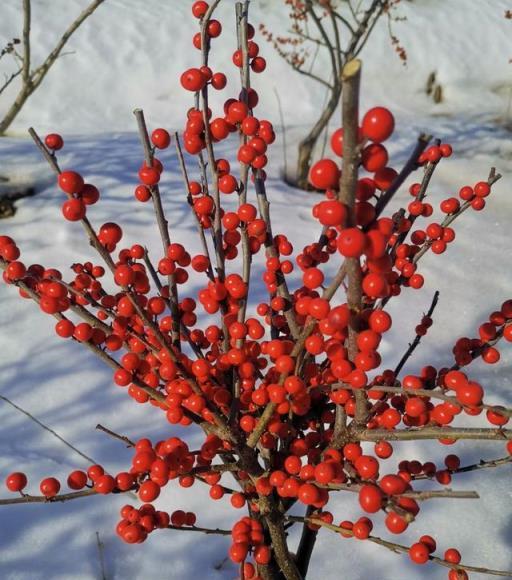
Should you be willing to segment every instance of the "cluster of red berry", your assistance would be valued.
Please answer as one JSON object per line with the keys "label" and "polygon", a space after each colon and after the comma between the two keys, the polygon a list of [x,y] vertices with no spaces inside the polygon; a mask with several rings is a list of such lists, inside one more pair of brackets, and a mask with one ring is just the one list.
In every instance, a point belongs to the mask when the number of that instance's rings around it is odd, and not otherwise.
{"label": "cluster of red berry", "polygon": [[[234,562],[241,563],[246,560],[249,550],[253,551],[254,561],[258,564],[265,565],[269,563],[271,556],[271,551],[269,546],[265,544],[265,537],[262,523],[256,519],[246,516],[235,523],[232,529],[232,544],[229,551],[230,557]],[[254,570],[251,575],[254,577]]]}

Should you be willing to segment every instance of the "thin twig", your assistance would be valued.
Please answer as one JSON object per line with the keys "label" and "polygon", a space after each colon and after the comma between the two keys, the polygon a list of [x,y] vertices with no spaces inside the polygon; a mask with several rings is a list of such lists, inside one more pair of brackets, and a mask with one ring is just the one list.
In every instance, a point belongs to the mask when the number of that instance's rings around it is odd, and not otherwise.
{"label": "thin twig", "polygon": [[166,529],[181,531],[185,531],[198,532],[203,533],[209,535],[231,535],[232,532],[228,530],[224,530],[219,528],[208,528],[196,526],[179,526],[169,525]]}
{"label": "thin twig", "polygon": [[126,436],[124,436],[120,435],[109,429],[100,424],[96,424],[96,429],[102,431],[110,436],[119,440],[125,443],[127,447],[135,447],[135,443],[130,439]]}
{"label": "thin twig", "polygon": [[465,439],[472,440],[503,441],[512,440],[512,430],[489,428],[475,428],[443,427],[426,426],[421,428],[401,429],[394,430],[378,429],[369,429],[363,430],[357,433],[356,438],[361,441],[401,441],[441,439],[454,440]]}
{"label": "thin twig", "polygon": [[34,422],[42,428],[50,433],[83,458],[92,465],[98,463],[93,459],[85,454],[75,447],[61,436],[55,431],[43,423],[33,415],[3,395],[0,395],[0,399],[10,405],[17,410],[25,415]]}
{"label": "thin twig", "polygon": [[95,532],[96,536],[96,540],[100,565],[101,576],[102,580],[107,580],[104,553],[104,546],[103,542],[101,542],[100,536],[98,531]]}
{"label": "thin twig", "polygon": [[[260,214],[266,225],[266,232],[265,245],[267,257],[278,257],[278,254],[272,231],[270,215],[270,204],[267,197],[265,183],[257,171],[255,178],[255,186]],[[300,330],[296,321],[294,310],[293,311],[291,296],[286,279],[281,271],[276,272],[278,294],[284,298],[286,302],[286,307],[284,314],[291,334],[294,339],[299,338]]]}
{"label": "thin twig", "polygon": [[[397,365],[394,371],[395,376],[398,376],[403,367],[406,363],[415,350],[419,345],[421,341],[422,335],[417,333],[412,343],[410,343],[408,348]],[[439,297],[439,291],[435,291],[432,302],[426,316],[430,318],[432,315],[437,305]]]}

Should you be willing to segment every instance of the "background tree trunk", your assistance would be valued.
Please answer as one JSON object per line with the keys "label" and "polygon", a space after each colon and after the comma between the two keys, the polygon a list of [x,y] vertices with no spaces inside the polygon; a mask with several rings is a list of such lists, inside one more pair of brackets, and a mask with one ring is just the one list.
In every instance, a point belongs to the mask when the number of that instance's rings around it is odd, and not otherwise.
{"label": "background tree trunk", "polygon": [[308,175],[316,145],[322,133],[327,126],[335,111],[339,103],[342,90],[341,84],[336,84],[332,90],[331,95],[327,104],[321,115],[309,133],[299,144],[295,179],[296,185],[302,189],[308,189]]}

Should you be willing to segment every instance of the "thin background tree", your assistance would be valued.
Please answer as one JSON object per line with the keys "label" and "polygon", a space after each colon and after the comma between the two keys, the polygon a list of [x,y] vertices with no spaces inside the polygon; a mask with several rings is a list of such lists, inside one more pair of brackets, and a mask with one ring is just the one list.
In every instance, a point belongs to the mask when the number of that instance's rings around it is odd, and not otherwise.
{"label": "thin background tree", "polygon": [[21,39],[15,38],[8,42],[0,53],[0,58],[10,54],[14,58],[17,68],[12,74],[5,77],[4,83],[0,87],[0,95],[14,82],[18,82],[20,86],[17,94],[13,102],[7,109],[0,121],[0,135],[4,135],[25,104],[28,99],[38,88],[57,59],[64,54],[62,51],[70,38],[88,17],[92,15],[95,11],[105,0],[93,0],[68,27],[62,35],[51,52],[46,57],[41,64],[34,68],[31,41],[31,31],[32,11],[31,0],[22,0],[23,28]]}

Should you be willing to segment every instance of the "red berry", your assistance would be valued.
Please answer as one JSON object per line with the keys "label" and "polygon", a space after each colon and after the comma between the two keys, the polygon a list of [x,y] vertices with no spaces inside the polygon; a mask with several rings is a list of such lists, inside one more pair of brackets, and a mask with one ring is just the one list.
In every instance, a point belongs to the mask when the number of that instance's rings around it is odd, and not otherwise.
{"label": "red berry", "polygon": [[137,200],[141,202],[147,202],[150,198],[151,200],[151,192],[149,188],[147,186],[143,185],[138,185],[140,186],[137,186],[134,193]]}
{"label": "red berry", "polygon": [[317,189],[323,190],[332,189],[337,189],[339,185],[340,174],[341,174],[340,170],[335,162],[329,159],[322,159],[313,165],[310,171],[309,178],[310,183]]}
{"label": "red berry", "polygon": [[401,534],[403,532],[407,529],[408,525],[407,521],[401,516],[395,512],[391,511],[387,515],[385,519],[385,524],[388,529],[391,533],[397,534]]}
{"label": "red berry", "polygon": [[73,334],[75,329],[75,325],[71,321],[64,319],[57,322],[55,326],[55,330],[58,335],[63,338],[70,338]]}
{"label": "red berry", "polygon": [[342,127],[333,133],[331,137],[331,147],[334,153],[342,158],[343,152],[343,134],[344,132]]}
{"label": "red berry", "polygon": [[363,135],[367,138],[376,143],[379,143],[389,138],[393,132],[395,123],[392,113],[387,109],[383,107],[375,107],[368,111],[363,118],[361,127]]}
{"label": "red berry", "polygon": [[69,199],[63,203],[62,208],[62,213],[65,219],[69,221],[78,221],[84,218],[86,214],[86,207],[84,203],[79,199]]}
{"label": "red berry", "polygon": [[334,200],[320,202],[316,207],[316,215],[322,225],[331,226],[343,226],[347,216],[346,206],[341,202]]}
{"label": "red berry", "polygon": [[374,310],[370,315],[369,321],[370,327],[374,331],[382,334],[390,329],[392,325],[392,321],[391,317],[387,312],[380,310]]}
{"label": "red berry", "polygon": [[80,193],[80,197],[85,205],[93,205],[99,200],[100,194],[98,189],[94,185],[85,183]]}
{"label": "red berry", "polygon": [[146,502],[151,502],[155,500],[159,496],[160,492],[160,486],[151,480],[148,480],[141,484],[138,494],[141,501]]}
{"label": "red berry", "polygon": [[397,172],[393,168],[389,167],[384,167],[376,171],[374,175],[373,179],[377,188],[383,191],[387,190],[392,184],[397,176]]}
{"label": "red berry", "polygon": [[474,382],[470,382],[458,388],[456,392],[456,397],[459,402],[465,405],[474,406],[480,405],[482,401],[483,395],[483,389],[478,383]]}
{"label": "red berry", "polygon": [[489,195],[491,191],[491,188],[487,182],[478,182],[474,187],[474,192],[476,196],[481,198],[485,197]]}
{"label": "red berry", "polygon": [[98,236],[99,241],[104,245],[111,244],[115,245],[121,240],[122,236],[122,230],[118,224],[111,222],[107,222],[101,226],[99,231]]}
{"label": "red berry", "polygon": [[209,37],[214,38],[218,37],[221,34],[222,30],[222,26],[220,22],[216,20],[213,19],[208,22],[207,27],[207,33]]}
{"label": "red berry", "polygon": [[254,559],[256,563],[262,565],[266,565],[270,562],[271,556],[271,550],[269,546],[263,545],[257,545],[254,550]]}
{"label": "red berry", "polygon": [[318,502],[320,498],[320,494],[319,490],[314,484],[307,483],[300,486],[298,492],[298,499],[306,505],[312,505]]}
{"label": "red berry", "polygon": [[252,60],[250,65],[253,72],[258,73],[259,73],[263,72],[266,68],[266,61],[263,57],[259,56],[257,56]]}
{"label": "red berry", "polygon": [[375,513],[381,509],[383,498],[383,494],[379,487],[370,484],[366,484],[361,487],[359,494],[359,502],[362,509],[368,513]]}
{"label": "red berry", "polygon": [[192,8],[192,13],[197,19],[201,18],[205,15],[209,8],[208,3],[202,0],[198,0],[193,3]]}
{"label": "red berry", "polygon": [[53,151],[59,150],[63,147],[64,143],[62,137],[58,134],[48,134],[45,138],[45,145],[50,149],[55,150]]}
{"label": "red berry", "polygon": [[219,72],[212,75],[211,81],[210,81],[213,88],[217,90],[221,90],[225,88],[227,81],[226,75],[223,75],[225,74]]}
{"label": "red berry", "polygon": [[304,272],[303,277],[303,284],[308,288],[313,289],[317,288],[323,284],[324,278],[322,271],[317,268],[309,268]]}
{"label": "red berry", "polygon": [[27,483],[27,478],[25,474],[20,472],[15,472],[8,475],[5,481],[5,484],[8,490],[12,492],[20,492],[26,487]]}
{"label": "red berry", "polygon": [[363,149],[361,159],[362,165],[366,171],[374,173],[382,169],[387,165],[388,159],[388,154],[386,148],[382,145],[375,143],[369,145]]}
{"label": "red berry", "polygon": [[366,295],[372,298],[382,298],[387,296],[389,292],[389,287],[385,277],[380,274],[374,273],[369,273],[363,278],[362,285],[363,290]]}
{"label": "red berry", "polygon": [[362,518],[354,524],[352,529],[354,537],[358,539],[363,540],[368,538],[371,532],[372,528],[371,521],[367,518]]}
{"label": "red berry", "polygon": [[113,477],[109,475],[105,474],[96,479],[94,483],[94,489],[97,493],[102,494],[107,494],[112,492],[115,487],[116,483]]}
{"label": "red berry", "polygon": [[88,478],[86,473],[80,470],[77,470],[70,473],[67,479],[67,484],[70,489],[77,490],[83,489],[87,483]]}
{"label": "red berry", "polygon": [[234,101],[229,104],[227,111],[227,121],[233,124],[241,123],[244,119],[248,116],[249,110],[246,104],[240,101]]}
{"label": "red berry", "polygon": [[181,76],[180,82],[183,87],[187,90],[194,92],[200,91],[204,87],[206,83],[206,79],[204,75],[200,69],[195,68],[191,68],[184,72]]}
{"label": "red berry", "polygon": [[379,463],[374,457],[367,455],[361,455],[356,459],[354,464],[357,471],[360,476],[365,479],[372,479],[378,476],[379,467]]}
{"label": "red berry", "polygon": [[48,498],[53,497],[57,495],[60,489],[60,482],[55,478],[51,477],[42,480],[40,484],[40,490],[43,495]]}
{"label": "red berry", "polygon": [[157,184],[160,180],[161,175],[156,167],[149,167],[143,166],[138,173],[139,178],[142,183],[148,186],[153,186]]}
{"label": "red berry", "polygon": [[337,241],[338,250],[344,257],[357,258],[363,254],[367,243],[367,238],[365,233],[358,228],[349,228],[342,230]]}
{"label": "red berry", "polygon": [[64,171],[59,174],[58,179],[58,183],[61,190],[68,194],[79,193],[84,185],[84,181],[81,175],[76,172],[72,171]]}
{"label": "red berry", "polygon": [[13,261],[9,263],[6,269],[6,272],[10,280],[14,281],[22,279],[26,273],[26,269],[25,265],[21,262],[17,261]]}
{"label": "red berry", "polygon": [[409,548],[409,556],[412,561],[417,564],[425,564],[429,559],[429,555],[430,555],[428,547],[422,542],[418,542],[414,544]]}
{"label": "red berry", "polygon": [[154,146],[159,149],[165,149],[170,145],[171,141],[171,137],[168,131],[162,128],[158,128],[153,131],[151,136],[151,140]]}
{"label": "red berry", "polygon": [[444,560],[450,563],[455,564],[459,564],[461,560],[461,555],[459,551],[454,548],[450,548],[445,551],[444,558]]}

